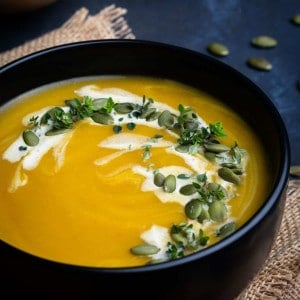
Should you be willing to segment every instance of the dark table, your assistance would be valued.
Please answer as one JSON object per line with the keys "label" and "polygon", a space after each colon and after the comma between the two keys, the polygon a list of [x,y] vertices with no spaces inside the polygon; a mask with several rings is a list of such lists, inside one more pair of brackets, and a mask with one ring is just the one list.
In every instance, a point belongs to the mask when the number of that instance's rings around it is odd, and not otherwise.
{"label": "dark table", "polygon": [[[297,82],[300,78],[300,27],[293,24],[290,19],[295,14],[300,12],[300,0],[193,0],[131,0],[125,1],[117,0],[113,1],[105,0],[60,0],[49,6],[36,11],[20,15],[4,15],[0,17],[0,52],[10,49],[49,31],[59,27],[78,9],[84,6],[89,9],[90,14],[94,14],[106,6],[113,4],[128,9],[125,18],[137,39],[150,40],[173,44],[211,55],[207,51],[207,45],[213,41],[225,44],[230,50],[229,55],[218,59],[235,68],[248,77],[264,90],[270,97],[284,120],[290,139],[292,164],[300,164],[300,87],[297,88]],[[250,42],[253,37],[259,35],[270,35],[277,39],[278,45],[271,49],[259,49],[252,46]],[[249,56],[262,56],[269,60],[274,67],[269,71],[260,71],[251,68],[245,63]]]}

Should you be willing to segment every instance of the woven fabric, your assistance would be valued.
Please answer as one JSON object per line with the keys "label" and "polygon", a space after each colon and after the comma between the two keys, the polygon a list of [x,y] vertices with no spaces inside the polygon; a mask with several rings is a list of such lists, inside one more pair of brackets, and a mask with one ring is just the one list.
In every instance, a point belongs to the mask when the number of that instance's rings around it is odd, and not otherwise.
{"label": "woven fabric", "polygon": [[300,180],[290,180],[287,193],[287,197],[282,221],[279,233],[273,246],[269,257],[261,270],[256,276],[247,288],[236,300],[296,300],[300,299]]}
{"label": "woven fabric", "polygon": [[[269,257],[261,270],[239,297],[235,300],[295,300],[300,298],[300,213],[300,180],[290,180],[287,195],[287,199],[282,222],[280,230]],[[86,8],[81,8],[67,21],[59,28],[13,49],[0,53],[0,66],[23,56],[42,49],[58,45],[67,43],[87,40],[106,39],[116,39],[121,38],[134,39],[135,37],[123,16],[127,13],[126,9],[110,5],[95,15],[91,16]]]}
{"label": "woven fabric", "polygon": [[68,20],[59,28],[45,34],[33,40],[27,42],[13,49],[0,53],[0,66],[9,63],[9,62],[26,55],[46,48],[62,44],[87,40],[106,39],[117,39],[121,38],[132,39],[135,37],[123,16],[127,13],[126,9],[110,5],[95,15],[89,15],[88,9],[84,7],[80,9]]}

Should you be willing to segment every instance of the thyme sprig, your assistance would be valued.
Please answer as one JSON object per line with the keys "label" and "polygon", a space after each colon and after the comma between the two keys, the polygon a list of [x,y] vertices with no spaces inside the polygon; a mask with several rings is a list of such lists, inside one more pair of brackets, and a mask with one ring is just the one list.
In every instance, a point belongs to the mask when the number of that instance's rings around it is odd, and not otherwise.
{"label": "thyme sprig", "polygon": [[184,256],[191,252],[195,251],[202,247],[206,246],[209,239],[209,237],[205,235],[204,231],[201,228],[197,234],[193,228],[193,224],[183,223],[173,224],[170,230],[170,234],[173,240],[167,243],[167,249],[166,253],[169,259],[176,259]]}

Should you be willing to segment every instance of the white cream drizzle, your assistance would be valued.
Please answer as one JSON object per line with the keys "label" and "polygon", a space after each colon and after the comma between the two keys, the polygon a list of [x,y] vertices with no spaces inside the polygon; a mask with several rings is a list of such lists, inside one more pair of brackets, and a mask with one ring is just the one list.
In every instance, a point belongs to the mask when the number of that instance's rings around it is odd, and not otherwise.
{"label": "white cream drizzle", "polygon": [[143,232],[140,237],[144,242],[157,247],[160,249],[159,252],[153,255],[152,256],[153,259],[167,259],[167,255],[166,252],[168,247],[167,246],[168,242],[171,242],[171,239],[168,228],[154,224],[154,225],[151,226],[151,228]]}
{"label": "white cream drizzle", "polygon": [[[213,177],[217,167],[212,164],[200,154],[195,155],[191,155],[187,153],[181,153],[175,150],[175,145],[164,137],[157,139],[152,139],[147,136],[130,133],[119,133],[111,136],[99,142],[98,147],[119,150],[111,154],[97,159],[93,162],[99,166],[105,165],[129,151],[134,151],[140,149],[146,145],[151,145],[151,147],[157,147],[164,148],[167,153],[179,156],[185,161],[187,167],[176,166],[172,165],[161,168],[159,171],[165,175],[171,174],[178,175],[181,173],[206,173],[209,180]],[[13,163],[20,161],[11,185],[11,191],[26,184],[28,179],[22,172],[22,170],[32,170],[37,167],[44,155],[52,148],[56,164],[54,168],[56,173],[63,165],[66,149],[74,130],[70,130],[68,133],[52,136],[45,136],[45,134],[51,127],[47,125],[36,127],[35,132],[39,137],[40,141],[38,147],[31,147],[25,145],[21,134],[6,150],[2,155],[3,159],[7,160]],[[163,202],[177,202],[184,206],[193,196],[184,196],[179,193],[180,187],[187,184],[187,180],[178,179],[175,193],[166,193],[160,188],[154,185],[153,180],[154,176],[153,171],[139,166],[133,166],[132,171],[145,177],[145,180],[141,186],[142,191],[151,191]],[[128,102],[141,104],[142,97],[119,88],[100,88],[94,85],[86,85],[74,92],[79,96],[88,96],[92,98],[105,98],[112,97],[115,102]],[[143,119],[130,118],[127,114],[121,115],[114,112],[113,114],[115,124],[123,124],[133,122],[154,128],[161,129],[156,120],[150,122]],[[25,127],[32,116],[38,116],[37,122],[51,107],[46,107],[42,109],[26,115],[22,120]],[[176,115],[178,111],[168,105],[155,101],[155,106],[159,111],[168,110]],[[87,119],[85,121],[92,125],[105,126]],[[233,185],[220,179],[225,188]],[[199,121],[205,128],[208,125],[200,118]],[[18,150],[20,146],[26,146],[26,150],[22,151]],[[70,109],[64,105],[63,109],[66,111]],[[166,131],[171,135],[175,135],[172,131]]]}

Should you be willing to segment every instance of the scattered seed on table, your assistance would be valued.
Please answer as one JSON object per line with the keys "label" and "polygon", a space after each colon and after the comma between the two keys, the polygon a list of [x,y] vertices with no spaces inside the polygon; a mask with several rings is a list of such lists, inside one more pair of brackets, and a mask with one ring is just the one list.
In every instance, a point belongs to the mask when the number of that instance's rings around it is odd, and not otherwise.
{"label": "scattered seed on table", "polygon": [[291,166],[290,169],[290,175],[297,177],[300,177],[300,165],[293,165],[295,166]]}
{"label": "scattered seed on table", "polygon": [[250,57],[249,59],[248,57],[247,64],[250,66],[256,69],[264,71],[270,71],[272,69],[272,65],[267,59],[260,57]]}
{"label": "scattered seed on table", "polygon": [[291,18],[292,23],[299,26],[300,24],[300,13],[296,14]]}
{"label": "scattered seed on table", "polygon": [[215,42],[211,42],[208,46],[207,48],[209,52],[217,56],[227,56],[229,54],[229,50],[228,50],[227,46],[224,45],[220,43]]}
{"label": "scattered seed on table", "polygon": [[276,39],[270,36],[264,35],[254,37],[251,41],[251,44],[256,47],[261,48],[274,48],[277,44],[278,43]]}

